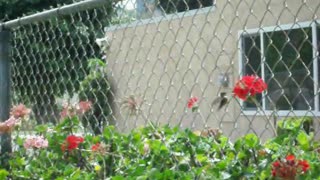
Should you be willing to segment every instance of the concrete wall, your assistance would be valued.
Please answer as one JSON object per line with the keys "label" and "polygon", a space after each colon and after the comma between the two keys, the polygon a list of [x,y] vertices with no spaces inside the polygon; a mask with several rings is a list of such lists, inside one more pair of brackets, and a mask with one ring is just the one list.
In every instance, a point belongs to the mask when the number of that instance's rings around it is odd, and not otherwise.
{"label": "concrete wall", "polygon": [[[227,107],[218,112],[216,105],[212,106],[213,101],[222,90],[231,93],[233,84],[239,78],[238,33],[241,30],[302,22],[317,19],[320,14],[320,0],[309,0],[305,2],[298,0],[234,0],[230,1],[222,0],[217,0],[216,6],[203,13],[199,11],[193,17],[186,14],[179,14],[183,17],[176,18],[176,15],[144,23],[136,23],[138,25],[107,28],[107,35],[112,39],[110,48],[107,52],[108,68],[115,91],[114,115],[117,127],[122,131],[126,131],[134,127],[143,126],[146,122],[142,116],[128,116],[125,110],[120,108],[120,102],[125,96],[134,95],[143,98],[144,102],[141,107],[145,117],[154,122],[167,123],[195,129],[202,129],[206,127],[214,127],[221,128],[225,134],[234,138],[252,131],[263,138],[272,137],[272,131],[267,122],[274,120],[274,116],[246,116],[241,114],[239,101],[233,98]],[[193,113],[185,107],[190,96],[200,97],[199,108],[202,115]],[[228,88],[223,88],[216,82],[220,73],[228,72],[231,80]]]}

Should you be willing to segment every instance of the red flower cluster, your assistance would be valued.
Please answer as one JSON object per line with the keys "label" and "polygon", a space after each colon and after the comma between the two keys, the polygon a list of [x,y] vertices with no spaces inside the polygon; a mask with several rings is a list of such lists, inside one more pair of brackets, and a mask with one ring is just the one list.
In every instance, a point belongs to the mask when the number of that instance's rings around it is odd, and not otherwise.
{"label": "red flower cluster", "polygon": [[275,161],[272,165],[272,174],[275,178],[276,177],[284,179],[295,179],[297,176],[298,175],[306,173],[310,168],[308,161],[304,160],[296,160],[295,156],[293,155],[289,155],[284,159],[286,160],[281,160]]}
{"label": "red flower cluster", "polygon": [[198,100],[198,98],[197,97],[193,97],[189,99],[187,105],[187,106],[189,109],[193,108],[196,104]]}
{"label": "red flower cluster", "polygon": [[109,147],[103,143],[99,143],[99,142],[93,145],[92,146],[91,148],[92,152],[97,153],[103,155],[109,150]]}
{"label": "red flower cluster", "polygon": [[94,151],[98,151],[100,148],[100,143],[95,143],[97,144],[92,145],[91,150]]}
{"label": "red flower cluster", "polygon": [[267,85],[262,79],[257,76],[252,75],[250,76],[245,76],[237,82],[233,90],[233,93],[238,97],[241,99],[246,100],[248,96],[254,96],[258,93],[262,93],[263,91],[267,89]]}
{"label": "red flower cluster", "polygon": [[83,142],[84,142],[84,138],[73,135],[69,135],[66,139],[64,143],[61,146],[62,151],[68,150],[70,151],[74,149],[78,148],[78,145]]}

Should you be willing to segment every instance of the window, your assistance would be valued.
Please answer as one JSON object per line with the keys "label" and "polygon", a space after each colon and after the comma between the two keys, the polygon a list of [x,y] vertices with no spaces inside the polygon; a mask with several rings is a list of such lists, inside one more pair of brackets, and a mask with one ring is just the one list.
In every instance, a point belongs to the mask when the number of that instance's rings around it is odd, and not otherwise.
{"label": "window", "polygon": [[[312,111],[319,112],[319,100],[315,92],[318,88],[316,85],[320,76],[318,70],[320,67],[318,62],[319,58],[318,53],[320,49],[318,45],[320,29],[314,22],[304,23],[292,25],[288,25],[273,27],[256,30],[249,30],[241,32],[240,48],[241,54],[240,73],[243,75],[250,75],[255,74],[263,78],[268,85],[267,93],[256,97],[265,111],[271,111],[275,110],[282,111]],[[243,103],[244,110],[248,111],[257,109],[256,104],[247,103]]]}
{"label": "window", "polygon": [[214,0],[123,0],[125,1],[121,1],[122,6],[124,6],[127,11],[135,11],[135,12],[137,19],[144,19],[148,18],[161,16],[176,13],[207,7],[213,6],[214,2]]}
{"label": "window", "polygon": [[182,12],[206,7],[213,6],[213,4],[214,0],[158,0],[159,1],[159,5],[158,5],[160,9],[164,9],[162,10],[167,14],[175,13],[178,12]]}

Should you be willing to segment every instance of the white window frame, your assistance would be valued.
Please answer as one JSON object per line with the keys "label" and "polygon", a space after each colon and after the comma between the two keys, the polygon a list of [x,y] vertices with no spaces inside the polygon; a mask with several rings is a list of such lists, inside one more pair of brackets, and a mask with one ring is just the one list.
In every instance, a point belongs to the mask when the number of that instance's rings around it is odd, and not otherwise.
{"label": "white window frame", "polygon": [[317,40],[317,25],[320,25],[320,20],[315,20],[313,21],[299,22],[291,24],[278,25],[274,26],[258,28],[254,29],[247,29],[238,31],[238,51],[239,67],[239,71],[240,79],[243,75],[244,69],[243,62],[244,62],[243,55],[243,47],[242,45],[243,41],[243,37],[244,37],[256,34],[260,34],[260,40],[261,60],[261,73],[262,79],[265,79],[265,61],[266,61],[264,53],[264,34],[269,32],[280,31],[295,29],[305,28],[310,27],[312,30],[312,46],[313,70],[314,90],[314,110],[277,110],[276,112],[272,110],[266,110],[266,102],[265,91],[262,95],[262,111],[259,107],[255,110],[249,110],[243,109],[244,105],[243,101],[240,102],[242,110],[242,115],[252,116],[261,115],[271,115],[276,113],[277,116],[320,116],[319,98],[318,71],[318,63],[319,53],[316,47],[318,47]]}
{"label": "white window frame", "polygon": [[113,31],[140,26],[151,24],[156,24],[165,21],[170,21],[187,17],[191,17],[196,15],[207,14],[211,12],[214,12],[216,8],[216,0],[215,0],[212,6],[210,6],[202,8],[190,10],[176,13],[163,15],[163,16],[154,17],[143,19],[138,19],[132,22],[121,24],[117,24],[112,26],[106,27],[104,29],[105,32]]}

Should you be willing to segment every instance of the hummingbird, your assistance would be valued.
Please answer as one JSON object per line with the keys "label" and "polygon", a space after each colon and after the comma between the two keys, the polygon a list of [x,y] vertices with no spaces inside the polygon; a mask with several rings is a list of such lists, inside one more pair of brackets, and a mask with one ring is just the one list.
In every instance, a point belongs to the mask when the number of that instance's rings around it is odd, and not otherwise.
{"label": "hummingbird", "polygon": [[220,92],[219,96],[212,102],[212,105],[218,104],[219,102],[218,110],[219,110],[228,103],[229,99],[228,101],[227,93],[225,92]]}

